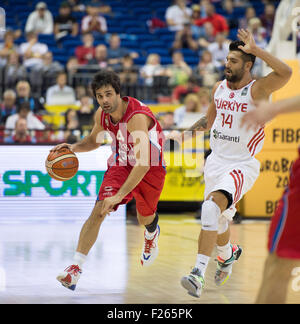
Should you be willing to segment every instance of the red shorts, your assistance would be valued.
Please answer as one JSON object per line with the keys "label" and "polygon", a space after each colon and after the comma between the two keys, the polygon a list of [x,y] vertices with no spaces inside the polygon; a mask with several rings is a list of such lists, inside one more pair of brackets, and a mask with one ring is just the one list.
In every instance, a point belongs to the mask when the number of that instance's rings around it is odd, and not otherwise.
{"label": "red shorts", "polygon": [[[121,201],[119,205],[128,203],[134,197],[136,201],[136,208],[140,215],[145,216],[151,216],[156,212],[157,206],[164,184],[166,172],[163,167],[158,166],[156,167],[151,167],[150,169],[138,185],[134,189],[131,193],[130,193]],[[126,180],[127,179],[132,168],[124,166],[113,166],[108,169],[104,175],[103,181],[99,192],[97,200],[103,200],[108,197],[115,195]],[[119,207],[118,206],[115,206],[115,210]]]}
{"label": "red shorts", "polygon": [[274,253],[279,257],[293,259],[300,259],[300,156],[293,164],[291,171],[289,187],[285,191],[272,218],[269,233],[268,248],[270,253]]}

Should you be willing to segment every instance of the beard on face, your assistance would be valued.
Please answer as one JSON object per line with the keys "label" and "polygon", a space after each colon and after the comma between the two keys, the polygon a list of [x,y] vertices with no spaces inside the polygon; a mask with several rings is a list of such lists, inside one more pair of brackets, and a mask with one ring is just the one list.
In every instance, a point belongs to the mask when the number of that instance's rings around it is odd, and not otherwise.
{"label": "beard on face", "polygon": [[[242,79],[244,74],[244,71],[243,66],[242,68],[234,73],[232,70],[228,69],[225,68],[225,79],[230,82],[234,82],[232,83],[238,82]],[[227,71],[231,73],[230,74],[226,74]]]}

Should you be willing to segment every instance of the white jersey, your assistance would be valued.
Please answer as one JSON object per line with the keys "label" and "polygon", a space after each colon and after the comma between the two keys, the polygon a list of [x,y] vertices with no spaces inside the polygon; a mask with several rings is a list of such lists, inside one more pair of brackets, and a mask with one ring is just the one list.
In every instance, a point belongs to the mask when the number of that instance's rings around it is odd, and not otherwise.
{"label": "white jersey", "polygon": [[215,91],[214,98],[216,109],[216,117],[211,129],[210,140],[210,145],[213,153],[217,156],[222,159],[233,161],[245,161],[253,158],[262,148],[265,136],[263,127],[259,128],[254,131],[252,129],[248,130],[244,127],[240,128],[241,119],[246,112],[256,109],[251,94],[251,88],[255,81],[253,80],[242,88],[235,90],[230,89],[228,86],[227,80],[223,80]]}

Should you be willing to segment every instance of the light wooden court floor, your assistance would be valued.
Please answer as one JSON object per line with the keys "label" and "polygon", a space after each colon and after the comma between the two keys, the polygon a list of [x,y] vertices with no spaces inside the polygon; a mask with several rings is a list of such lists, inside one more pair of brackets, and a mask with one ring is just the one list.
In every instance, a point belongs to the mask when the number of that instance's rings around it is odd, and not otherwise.
{"label": "light wooden court floor", "polygon": [[[90,253],[83,269],[83,273],[74,292],[62,287],[55,277],[59,272],[72,263],[72,258],[83,221],[70,222],[9,222],[0,224],[0,304],[29,303],[88,304],[92,303],[111,304],[154,304],[241,303],[250,304],[254,302],[261,281],[264,262],[267,255],[266,245],[268,225],[268,221],[245,221],[241,224],[231,226],[232,234],[232,242],[242,245],[244,251],[239,261],[234,265],[232,277],[223,287],[216,287],[213,280],[216,265],[214,253],[211,259],[206,275],[206,287],[200,299],[190,297],[180,285],[181,276],[189,273],[195,262],[200,224],[190,215],[162,215],[160,219],[161,233],[159,243],[160,254],[152,267],[142,268],[139,259],[143,243],[143,229],[135,224],[114,221],[104,223],[97,241]],[[300,291],[294,291],[290,282],[287,303],[300,303]]]}

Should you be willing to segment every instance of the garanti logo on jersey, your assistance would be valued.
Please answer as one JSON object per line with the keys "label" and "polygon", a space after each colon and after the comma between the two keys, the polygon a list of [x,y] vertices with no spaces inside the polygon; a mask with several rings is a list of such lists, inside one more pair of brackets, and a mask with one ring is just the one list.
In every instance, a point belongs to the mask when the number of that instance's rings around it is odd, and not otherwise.
{"label": "garanti logo on jersey", "polygon": [[215,139],[219,139],[228,141],[232,142],[239,143],[240,139],[240,136],[231,136],[223,134],[215,129],[213,131],[213,136]]}

